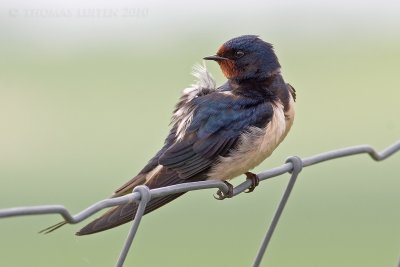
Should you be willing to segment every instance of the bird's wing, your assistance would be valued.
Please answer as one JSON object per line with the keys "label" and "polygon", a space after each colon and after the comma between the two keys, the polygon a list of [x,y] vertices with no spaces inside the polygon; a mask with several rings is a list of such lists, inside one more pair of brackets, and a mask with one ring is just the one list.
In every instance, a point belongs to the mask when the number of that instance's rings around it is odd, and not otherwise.
{"label": "bird's wing", "polygon": [[234,148],[239,141],[242,134],[247,132],[252,127],[264,127],[272,117],[273,111],[272,105],[260,100],[237,96],[229,92],[217,92],[194,98],[188,105],[187,110],[191,110],[192,116],[185,119],[190,121],[187,126],[181,127],[183,132],[179,132],[179,125],[185,122],[179,122],[175,125],[178,129],[176,142],[166,149],[159,159],[159,164],[176,171],[181,179],[189,179],[207,169],[213,165],[219,156],[226,156]]}
{"label": "bird's wing", "polygon": [[[211,166],[219,156],[225,156],[237,144],[242,133],[246,132],[251,126],[263,127],[264,125],[272,115],[272,106],[260,103],[251,99],[241,99],[230,93],[213,91],[214,92],[193,98],[189,101],[181,101],[175,113],[179,112],[183,113],[180,117],[175,119],[173,127],[165,141],[163,148],[154,156],[138,175],[116,190],[113,197],[124,195],[132,192],[133,188],[138,185],[144,184],[151,188],[169,185],[165,183],[165,179],[161,173],[161,167],[165,167],[169,169],[169,173],[175,171],[176,179],[186,180],[192,178]],[[158,167],[157,173],[151,173]],[[173,181],[169,180],[169,182],[177,183],[180,181]],[[149,180],[149,173],[153,174]]]}

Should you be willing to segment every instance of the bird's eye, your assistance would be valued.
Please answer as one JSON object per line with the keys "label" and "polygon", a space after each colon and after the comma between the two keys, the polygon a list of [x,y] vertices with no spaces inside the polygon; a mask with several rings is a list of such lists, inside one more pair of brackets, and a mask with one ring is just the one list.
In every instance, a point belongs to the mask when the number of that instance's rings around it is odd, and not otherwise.
{"label": "bird's eye", "polygon": [[239,50],[235,52],[235,57],[238,58],[242,58],[240,57],[244,56],[244,52],[240,50]]}

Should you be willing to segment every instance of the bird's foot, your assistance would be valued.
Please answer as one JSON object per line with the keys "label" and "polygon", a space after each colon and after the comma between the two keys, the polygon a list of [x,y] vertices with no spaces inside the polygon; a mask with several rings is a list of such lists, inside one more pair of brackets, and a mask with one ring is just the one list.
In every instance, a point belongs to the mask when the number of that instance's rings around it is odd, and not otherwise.
{"label": "bird's foot", "polygon": [[226,181],[223,182],[227,185],[228,189],[227,193],[223,192],[220,188],[217,192],[215,196],[214,194],[214,198],[218,200],[222,200],[226,198],[230,198],[233,197],[233,185]]}
{"label": "bird's foot", "polygon": [[254,189],[258,186],[260,181],[259,177],[255,174],[251,172],[247,172],[245,173],[246,177],[246,180],[250,180],[252,183],[252,184],[245,192],[245,193],[249,193],[254,191]]}

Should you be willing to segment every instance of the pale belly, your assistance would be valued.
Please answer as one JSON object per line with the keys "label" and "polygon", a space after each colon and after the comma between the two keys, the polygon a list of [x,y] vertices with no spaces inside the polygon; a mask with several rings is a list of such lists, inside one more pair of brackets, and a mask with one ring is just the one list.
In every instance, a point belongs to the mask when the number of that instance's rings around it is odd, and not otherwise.
{"label": "pale belly", "polygon": [[241,137],[238,147],[229,157],[220,157],[218,163],[213,166],[209,175],[208,174],[209,179],[224,180],[228,180],[240,175],[254,168],[271,155],[275,149],[283,140],[286,136],[292,125],[294,117],[293,99],[291,99],[289,109],[285,114],[282,103],[273,107],[273,117],[266,127],[262,129],[255,127],[250,128],[248,132]]}

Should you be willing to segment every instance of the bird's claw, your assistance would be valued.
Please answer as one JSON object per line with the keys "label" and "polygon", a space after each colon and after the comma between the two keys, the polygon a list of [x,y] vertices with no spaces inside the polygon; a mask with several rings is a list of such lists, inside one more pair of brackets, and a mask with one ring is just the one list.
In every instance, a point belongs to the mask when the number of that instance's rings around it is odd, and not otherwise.
{"label": "bird's claw", "polygon": [[246,180],[250,180],[252,183],[250,187],[245,191],[243,192],[248,193],[253,192],[255,188],[259,185],[260,180],[258,176],[255,174],[251,172],[247,172],[245,173],[246,177]]}
{"label": "bird's claw", "polygon": [[233,185],[226,181],[223,182],[227,185],[228,189],[227,193],[223,192],[220,188],[217,192],[215,196],[214,194],[214,198],[218,200],[222,200],[226,198],[230,198],[233,197]]}

